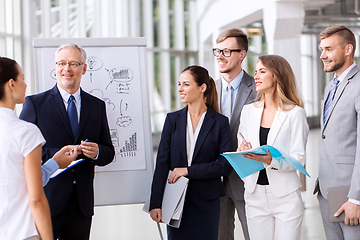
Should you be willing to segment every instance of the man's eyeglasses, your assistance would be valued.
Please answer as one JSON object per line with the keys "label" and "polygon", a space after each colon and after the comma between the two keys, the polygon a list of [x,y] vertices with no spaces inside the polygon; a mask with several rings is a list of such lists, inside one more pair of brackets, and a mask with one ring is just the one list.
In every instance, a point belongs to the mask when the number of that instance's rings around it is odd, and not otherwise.
{"label": "man's eyeglasses", "polygon": [[230,57],[232,52],[234,51],[235,52],[240,52],[246,49],[224,49],[214,48],[213,51],[213,55],[216,57],[220,56],[221,52],[224,56],[225,57]]}
{"label": "man's eyeglasses", "polygon": [[60,67],[65,67],[67,65],[70,67],[79,67],[79,66],[84,64],[85,63],[80,63],[75,61],[67,62],[62,61],[58,61],[57,60],[56,65]]}

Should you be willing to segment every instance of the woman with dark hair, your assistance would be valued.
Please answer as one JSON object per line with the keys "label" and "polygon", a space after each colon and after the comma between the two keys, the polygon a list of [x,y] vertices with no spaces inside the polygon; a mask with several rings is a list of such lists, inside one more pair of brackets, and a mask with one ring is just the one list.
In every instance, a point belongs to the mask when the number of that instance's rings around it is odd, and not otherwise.
{"label": "woman with dark hair", "polygon": [[[245,106],[242,110],[238,138],[240,145],[237,151],[243,151],[263,145],[270,145],[295,159],[304,165],[307,138],[309,129],[303,104],[296,87],[295,76],[288,62],[280,56],[274,55],[260,56],[256,65],[255,78],[256,90],[259,96],[258,101]],[[271,154],[267,149],[267,155],[259,155],[251,153],[243,155],[247,158],[262,162],[266,168],[242,179],[245,184],[245,206],[250,239],[274,239],[275,231],[278,240],[300,240],[302,222],[304,209],[300,191],[301,184],[295,168],[284,160],[281,164],[276,160],[272,158]]]}
{"label": "woman with dark hair", "polygon": [[[177,112],[168,113],[164,125],[158,151],[156,165],[152,185],[150,202],[151,218],[157,222],[162,222],[162,214],[161,210],[164,190],[166,182],[174,183],[179,177],[183,176],[189,179],[180,227],[178,228],[167,226],[169,240],[192,240],[217,240],[220,207],[219,198],[225,195],[220,176],[229,175],[232,169],[229,163],[220,154],[232,150],[231,136],[228,118],[218,113],[219,109],[215,84],[205,68],[193,65],[186,68],[182,71],[178,83],[178,90],[182,102],[188,105]],[[169,170],[173,171],[167,180]]]}
{"label": "woman with dark hair", "polygon": [[45,195],[43,191],[41,161],[42,145],[45,141],[39,129],[34,125],[18,119],[14,111],[15,105],[25,101],[25,91],[27,86],[24,80],[24,76],[21,68],[14,60],[3,57],[0,57],[0,240],[28,239],[35,239],[52,240],[52,231],[49,206]]}

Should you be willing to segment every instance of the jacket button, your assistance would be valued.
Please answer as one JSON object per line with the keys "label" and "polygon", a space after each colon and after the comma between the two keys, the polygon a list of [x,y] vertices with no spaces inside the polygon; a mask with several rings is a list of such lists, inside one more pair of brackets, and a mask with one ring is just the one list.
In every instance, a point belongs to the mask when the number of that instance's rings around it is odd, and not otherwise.
{"label": "jacket button", "polygon": [[75,171],[75,169],[72,168],[71,171],[73,174]]}
{"label": "jacket button", "polygon": [[325,139],[326,138],[325,135],[322,135],[322,139]]}

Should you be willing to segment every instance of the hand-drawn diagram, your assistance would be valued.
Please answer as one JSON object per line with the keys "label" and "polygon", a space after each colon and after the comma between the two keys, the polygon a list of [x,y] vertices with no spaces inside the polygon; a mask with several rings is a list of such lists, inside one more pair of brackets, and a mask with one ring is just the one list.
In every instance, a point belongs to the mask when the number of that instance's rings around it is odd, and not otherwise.
{"label": "hand-drawn diagram", "polygon": [[119,147],[119,138],[117,129],[110,129],[110,134],[112,142],[112,143],[114,146],[115,147]]}
{"label": "hand-drawn diagram", "polygon": [[106,104],[106,105],[110,107],[111,105],[113,111],[114,109],[115,111],[115,107],[116,109],[114,102],[113,104],[109,98],[105,98],[104,95],[104,94],[101,89],[93,89],[89,91],[89,94],[92,94],[94,96],[98,97],[98,98],[103,100]]}
{"label": "hand-drawn diagram", "polygon": [[51,78],[54,78],[52,79],[57,80],[55,70],[54,68],[50,73]]}
{"label": "hand-drawn diagram", "polygon": [[[130,116],[123,116],[122,109],[123,103],[123,99],[121,99],[120,104],[120,116],[117,120],[116,124],[121,127],[125,127],[129,126],[132,122],[132,120]],[[128,109],[128,103],[123,104],[125,105],[125,111],[129,110]]]}
{"label": "hand-drawn diagram", "polygon": [[119,82],[119,88],[121,83],[126,83],[132,80],[133,78],[133,73],[130,69],[126,68],[120,68],[119,70],[116,68],[114,68],[110,70],[105,68],[105,70],[109,72],[109,75],[112,80],[109,83],[106,87],[105,89],[107,90],[108,86],[113,82]]}
{"label": "hand-drawn diagram", "polygon": [[121,147],[119,151],[120,158],[121,157],[132,157],[136,156],[136,152],[138,151],[137,142],[137,133],[135,133],[128,139],[130,140],[126,140],[124,146]]}
{"label": "hand-drawn diagram", "polygon": [[90,82],[92,82],[92,77],[93,71],[97,71],[101,69],[103,65],[103,61],[99,58],[94,56],[89,56],[91,57],[88,57],[86,62],[87,64],[87,71],[91,72],[90,73]]}

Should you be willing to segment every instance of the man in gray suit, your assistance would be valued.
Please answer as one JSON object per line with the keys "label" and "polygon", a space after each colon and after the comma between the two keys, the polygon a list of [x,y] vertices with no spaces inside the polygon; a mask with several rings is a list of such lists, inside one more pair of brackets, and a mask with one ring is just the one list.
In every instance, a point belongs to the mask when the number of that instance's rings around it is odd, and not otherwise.
{"label": "man in gray suit", "polygon": [[[255,99],[256,95],[254,78],[248,75],[241,67],[242,62],[246,56],[248,48],[248,38],[240,29],[232,28],[221,33],[216,40],[217,46],[213,49],[213,53],[217,60],[219,70],[222,74],[222,78],[215,81],[216,85],[221,113],[229,118],[233,145],[233,150],[236,151],[238,144],[237,137],[241,111],[244,105]],[[242,226],[245,239],[248,240],[249,238],[245,212],[244,191],[244,184],[234,170],[231,174],[223,178],[223,184],[227,195],[220,199],[220,216],[218,240],[234,240],[235,217],[235,207]]]}
{"label": "man in gray suit", "polygon": [[[318,193],[318,198],[326,236],[328,240],[353,239],[360,239],[360,227],[359,223],[360,213],[360,74],[358,66],[354,63],[354,54],[356,45],[355,36],[346,26],[340,25],[337,25],[326,28],[320,35],[320,40],[321,58],[323,62],[325,72],[335,72],[334,79],[326,87],[324,91],[324,101],[321,122],[321,130],[322,136],[320,152],[319,169],[319,176],[316,182],[314,193]],[[330,222],[329,215],[327,190],[332,187],[345,186],[351,186],[347,196],[349,200],[344,203],[335,215],[338,215],[345,210],[345,221],[338,223]]]}

